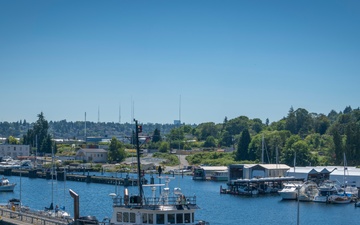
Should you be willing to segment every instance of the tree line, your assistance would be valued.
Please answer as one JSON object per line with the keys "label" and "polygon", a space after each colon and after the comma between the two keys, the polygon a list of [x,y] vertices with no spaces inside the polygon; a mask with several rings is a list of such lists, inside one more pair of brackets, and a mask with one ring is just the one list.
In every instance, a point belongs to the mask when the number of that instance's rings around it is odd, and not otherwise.
{"label": "tree line", "polygon": [[[141,134],[144,138],[141,148],[157,149],[161,152],[169,152],[173,149],[188,150],[199,149],[209,151],[220,149],[226,149],[231,151],[230,156],[237,162],[244,161],[258,163],[264,161],[264,163],[282,163],[292,166],[295,162],[297,166],[336,165],[344,164],[344,155],[347,160],[347,165],[355,166],[360,164],[360,110],[347,106],[343,111],[337,112],[333,110],[326,114],[309,113],[306,109],[300,108],[295,110],[291,107],[288,112],[287,116],[278,121],[270,123],[268,119],[264,122],[258,118],[250,119],[244,115],[231,119],[225,117],[222,123],[216,124],[212,122],[191,125],[185,124],[177,125],[143,124],[143,130]],[[38,119],[22,137],[20,142],[34,146],[37,139],[39,152],[49,152],[51,148],[51,137],[50,132],[61,134],[56,128],[64,127],[59,130],[67,130],[68,122],[64,121],[48,123],[41,112]],[[112,160],[124,157],[115,155],[126,147],[130,147],[133,143],[134,127],[125,123],[122,128],[126,128],[125,135],[129,137],[129,143],[124,143],[109,131],[107,136],[111,137],[110,149],[117,149],[109,155]],[[24,122],[16,127],[24,127]],[[108,125],[114,130],[114,124]],[[70,122],[72,126],[77,123]],[[10,123],[5,123],[8,128]],[[97,124],[92,124],[95,128]],[[9,137],[9,141],[14,140]],[[107,125],[103,124],[102,128]]]}

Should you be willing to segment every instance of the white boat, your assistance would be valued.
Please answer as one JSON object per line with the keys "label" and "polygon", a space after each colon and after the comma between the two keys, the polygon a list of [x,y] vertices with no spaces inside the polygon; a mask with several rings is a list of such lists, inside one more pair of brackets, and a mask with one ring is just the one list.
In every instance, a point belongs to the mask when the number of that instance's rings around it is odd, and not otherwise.
{"label": "white boat", "polygon": [[13,192],[16,185],[16,183],[10,183],[8,179],[4,177],[2,177],[0,184],[0,192]]}
{"label": "white boat", "polygon": [[315,196],[313,201],[315,202],[324,203],[329,203],[329,196],[335,195],[338,194],[339,186],[336,182],[337,181],[326,180],[318,187],[319,191],[318,195]]}
{"label": "white boat", "polygon": [[[54,196],[54,177],[55,177],[57,181],[57,171],[55,170],[54,163],[54,153],[52,148],[52,165],[50,173],[51,175],[51,188],[52,186],[51,194],[52,192],[51,198],[51,202],[50,207],[45,207],[45,209],[39,213],[52,217],[56,217],[58,218],[69,219],[70,217],[70,213],[66,211],[65,210],[65,206],[61,207],[60,208],[57,204],[54,209],[54,206],[53,208]],[[66,177],[66,176],[64,173],[64,177]],[[65,169],[64,172],[65,173]]]}
{"label": "white boat", "polygon": [[317,196],[319,191],[316,183],[311,181],[308,181],[304,183],[299,190],[298,200],[301,201],[313,201],[315,197],[316,196]]}
{"label": "white boat", "polygon": [[[144,225],[151,224],[153,225],[164,224],[185,225],[210,224],[204,221],[195,221],[195,216],[196,212],[199,208],[196,202],[196,195],[186,196],[182,193],[180,188],[174,188],[172,192],[168,185],[171,179],[168,177],[163,177],[159,176],[160,179],[165,179],[165,184],[161,184],[143,185],[140,170],[140,156],[138,132],[139,133],[137,122],[135,119],[136,135],[137,163],[138,183],[139,193],[136,195],[130,195],[127,188],[124,189],[124,194],[122,195],[114,193],[110,194],[113,200],[113,212],[110,220],[110,224],[115,225]],[[144,197],[143,187],[149,187],[152,191],[152,197]],[[156,196],[156,189],[159,187],[163,187],[160,196]]]}
{"label": "white boat", "polygon": [[228,177],[229,175],[228,170],[223,170],[225,171],[215,171],[211,176],[211,180],[216,181],[228,181]]}
{"label": "white boat", "polygon": [[300,184],[290,183],[285,183],[283,189],[278,191],[283,200],[297,200],[298,188],[300,188]]}
{"label": "white boat", "polygon": [[[345,187],[338,191],[338,193],[331,195],[328,197],[328,201],[329,203],[342,204],[346,204],[351,202],[354,194],[351,187],[347,187],[346,179],[347,163],[346,156],[344,152],[344,174],[343,179],[344,179],[343,183],[343,187]],[[352,192],[347,193],[346,190],[350,191]]]}

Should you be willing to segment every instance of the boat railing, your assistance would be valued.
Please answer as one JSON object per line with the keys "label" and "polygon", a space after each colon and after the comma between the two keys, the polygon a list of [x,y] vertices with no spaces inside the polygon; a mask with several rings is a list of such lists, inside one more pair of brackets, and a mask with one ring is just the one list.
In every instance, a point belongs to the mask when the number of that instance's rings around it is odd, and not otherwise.
{"label": "boat railing", "polygon": [[[179,196],[174,196],[176,197],[166,197],[168,198],[160,197],[150,197],[144,198],[143,205],[150,205],[148,206],[155,205],[195,205],[196,203],[196,196],[184,196],[184,199]],[[130,205],[128,206],[135,205],[139,205],[139,203],[138,202],[134,203],[130,201],[128,201],[126,205],[124,199],[122,196],[118,196],[113,198],[113,205],[114,207],[119,206]]]}

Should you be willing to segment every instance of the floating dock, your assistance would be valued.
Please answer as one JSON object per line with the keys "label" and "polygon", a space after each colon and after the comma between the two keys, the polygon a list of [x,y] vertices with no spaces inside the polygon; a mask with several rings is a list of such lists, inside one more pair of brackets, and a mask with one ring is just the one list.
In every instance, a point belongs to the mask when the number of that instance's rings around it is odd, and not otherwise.
{"label": "floating dock", "polygon": [[[35,170],[23,170],[3,169],[5,170],[0,170],[0,174],[6,176],[22,176],[32,178],[52,179],[56,179],[60,181],[64,181],[65,179],[70,181],[74,181],[90,183],[97,183],[114,185],[129,186],[137,186],[138,182],[137,178],[131,178],[127,176],[123,177],[118,177],[100,176],[90,175],[90,172],[86,172],[87,175],[85,175],[85,171],[82,175],[80,174],[74,174],[64,173],[64,171],[57,171],[55,176],[50,173],[52,172],[46,171],[46,172]],[[143,184],[147,184],[148,182],[144,177],[142,180]]]}

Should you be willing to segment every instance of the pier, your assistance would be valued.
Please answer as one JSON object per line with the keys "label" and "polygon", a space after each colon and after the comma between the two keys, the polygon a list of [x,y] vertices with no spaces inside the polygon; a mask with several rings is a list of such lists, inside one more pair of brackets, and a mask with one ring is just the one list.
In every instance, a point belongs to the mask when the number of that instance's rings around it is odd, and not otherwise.
{"label": "pier", "polygon": [[[6,176],[22,176],[32,178],[52,179],[62,181],[66,180],[71,181],[83,182],[90,183],[96,183],[105,184],[125,186],[138,186],[138,178],[131,178],[127,175],[124,177],[118,177],[100,176],[90,175],[90,171],[84,172],[81,174],[66,173],[62,170],[56,172],[56,175],[51,173],[50,171],[28,170],[4,169],[0,170],[0,174]],[[142,178],[142,183],[147,185],[148,181],[144,178]]]}

